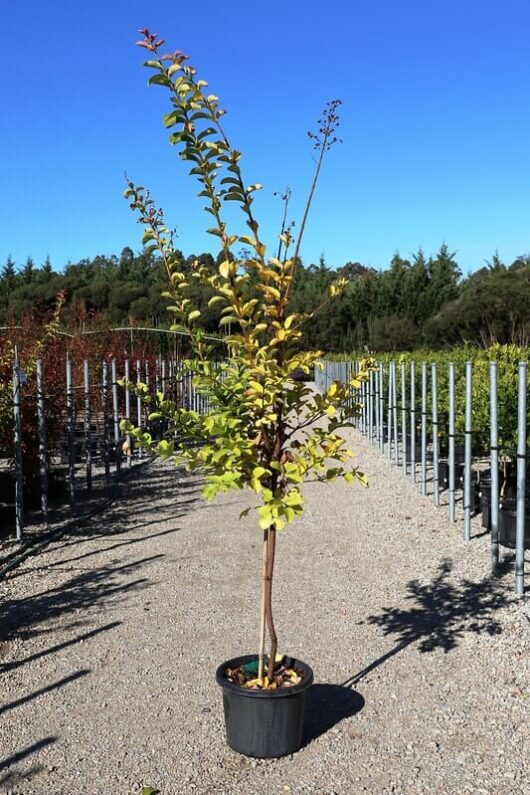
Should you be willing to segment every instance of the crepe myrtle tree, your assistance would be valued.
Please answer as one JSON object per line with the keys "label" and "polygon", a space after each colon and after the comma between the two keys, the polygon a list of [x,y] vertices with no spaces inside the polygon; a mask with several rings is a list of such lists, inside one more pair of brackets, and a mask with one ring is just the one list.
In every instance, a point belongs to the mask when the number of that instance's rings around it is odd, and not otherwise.
{"label": "crepe myrtle tree", "polygon": [[[167,270],[169,309],[175,316],[175,325],[188,331],[193,353],[182,365],[192,376],[197,393],[207,398],[209,411],[203,415],[157,394],[150,418],[166,420],[167,438],[155,442],[146,430],[123,421],[122,429],[162,458],[201,472],[204,478],[203,496],[210,501],[220,492],[248,487],[258,496],[257,519],[263,534],[263,567],[258,653],[258,686],[266,688],[271,684],[278,647],[271,602],[277,533],[304,511],[304,497],[300,486],[309,479],[328,482],[338,478],[366,485],[364,474],[351,462],[353,455],[338,431],[351,424],[359,409],[352,396],[369,373],[368,361],[348,384],[333,382],[323,395],[294,377],[295,371],[310,374],[319,363],[321,351],[300,352],[301,325],[314,315],[289,312],[289,298],[309,210],[324,157],[336,139],[338,99],[327,103],[316,133],[308,133],[316,152],[315,171],[296,240],[284,218],[274,256],[269,256],[253,210],[254,193],[262,186],[245,182],[241,170],[241,153],[231,145],[221,122],[224,113],[216,96],[207,92],[207,84],[181,51],[161,54],[164,42],[146,29],[138,45],[150,53],[145,66],[154,72],[148,81],[169,91],[171,108],[162,121],[171,130],[170,143],[177,146],[181,159],[191,164],[190,174],[200,182],[200,195],[213,222],[208,232],[218,239],[223,253],[215,273],[198,262],[189,269],[181,259],[163,216],[146,189],[128,181],[125,196],[145,228],[143,243],[163,261]],[[201,314],[188,295],[195,279],[215,292],[209,303],[221,305],[220,326],[231,328],[226,339],[228,355],[220,365],[213,362],[201,325]],[[225,202],[233,202],[241,210],[247,234],[231,233],[225,220]],[[322,307],[346,289],[346,280],[340,279],[332,285]],[[132,387],[149,400],[147,386]],[[266,633],[270,640],[268,660],[265,655]],[[244,249],[236,257],[234,248]]]}

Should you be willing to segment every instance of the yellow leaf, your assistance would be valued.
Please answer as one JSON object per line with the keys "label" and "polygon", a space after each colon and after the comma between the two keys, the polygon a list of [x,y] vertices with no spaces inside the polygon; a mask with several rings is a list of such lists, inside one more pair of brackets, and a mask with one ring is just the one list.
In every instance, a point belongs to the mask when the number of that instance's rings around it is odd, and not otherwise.
{"label": "yellow leaf", "polygon": [[220,301],[224,301],[227,300],[223,297],[225,296],[216,295],[209,299],[208,304],[209,307],[211,307],[216,303]]}
{"label": "yellow leaf", "polygon": [[219,272],[222,277],[226,279],[228,279],[230,275],[231,271],[231,265],[230,261],[226,260],[220,264],[219,268]]}
{"label": "yellow leaf", "polygon": [[270,286],[264,285],[260,285],[260,289],[266,294],[270,295],[277,300],[280,300],[281,296],[280,291],[275,288]]}
{"label": "yellow leaf", "polygon": [[268,686],[268,679],[266,676],[262,678],[264,679],[256,678],[247,681],[244,685],[245,688],[253,688],[258,687],[263,688]]}

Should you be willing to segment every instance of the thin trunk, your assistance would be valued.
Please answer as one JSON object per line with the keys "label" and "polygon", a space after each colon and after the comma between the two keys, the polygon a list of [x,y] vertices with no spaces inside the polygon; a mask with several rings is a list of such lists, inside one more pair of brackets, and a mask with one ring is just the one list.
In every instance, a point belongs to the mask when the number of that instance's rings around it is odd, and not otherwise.
{"label": "thin trunk", "polygon": [[272,682],[277,648],[277,638],[273,620],[272,607],[272,583],[275,557],[276,535],[276,529],[274,525],[269,528],[268,535],[267,566],[265,584],[266,608],[265,615],[268,629],[270,644],[269,658],[267,675],[270,683]]}
{"label": "thin trunk", "polygon": [[259,641],[258,664],[258,678],[262,681],[264,673],[264,661],[266,612],[266,596],[268,549],[268,530],[265,528],[263,536],[263,554],[262,558],[263,562],[262,573],[262,593],[260,617],[260,630]]}

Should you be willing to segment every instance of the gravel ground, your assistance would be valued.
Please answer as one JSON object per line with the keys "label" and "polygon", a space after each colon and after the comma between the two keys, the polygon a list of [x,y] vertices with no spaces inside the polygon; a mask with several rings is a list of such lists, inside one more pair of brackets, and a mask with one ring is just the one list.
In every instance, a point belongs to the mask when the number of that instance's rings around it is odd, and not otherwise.
{"label": "gravel ground", "polygon": [[0,583],[0,670],[2,674],[0,713],[0,791],[19,795],[130,795],[149,783],[166,795],[188,793],[224,795],[301,794],[499,795],[530,792],[530,610],[513,596],[513,557],[510,552],[502,577],[489,579],[489,541],[475,519],[471,544],[463,544],[460,524],[450,526],[444,509],[438,509],[358,434],[352,431],[352,444],[371,482],[368,491],[342,483],[307,485],[308,509],[303,519],[279,537],[275,597],[280,649],[312,664],[317,684],[310,690],[304,748],[291,758],[257,761],[236,754],[225,745],[221,698],[213,677],[218,662],[256,649],[260,578],[260,536],[250,516],[238,520],[247,496],[231,493],[209,507],[201,502],[196,481],[159,462],[135,474],[121,486],[121,497],[75,535],[63,537]]}

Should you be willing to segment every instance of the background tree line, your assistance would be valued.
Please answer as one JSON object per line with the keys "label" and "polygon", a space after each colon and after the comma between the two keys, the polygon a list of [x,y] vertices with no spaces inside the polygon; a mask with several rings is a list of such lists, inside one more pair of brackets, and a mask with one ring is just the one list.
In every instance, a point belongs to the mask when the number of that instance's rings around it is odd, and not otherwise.
{"label": "background tree line", "polygon": [[[379,271],[351,261],[335,270],[328,267],[322,256],[318,264],[299,265],[292,293],[292,310],[303,312],[311,311],[324,302],[330,283],[339,276],[347,276],[351,282],[343,296],[328,309],[324,308],[305,329],[303,346],[338,352],[367,349],[380,351],[409,350],[419,346],[438,348],[468,343],[485,347],[499,342],[527,346],[530,338],[530,257],[521,257],[508,266],[496,254],[484,267],[464,278],[452,252],[443,244],[436,255],[427,258],[421,250],[410,259],[395,255],[387,269]],[[160,262],[144,252],[136,254],[126,246],[119,256],[99,256],[68,265],[57,273],[48,259],[38,268],[30,257],[20,268],[9,257],[0,274],[0,323],[16,322],[29,313],[45,314],[53,309],[58,291],[65,290],[67,298],[63,317],[65,326],[76,328],[83,324],[99,322],[112,325],[148,325],[154,327],[168,327],[171,321],[166,311],[166,300],[160,296],[166,285],[165,270]],[[194,288],[196,301],[203,314],[207,330],[217,333],[218,311],[207,306],[210,292],[197,284]],[[218,262],[211,253],[182,257],[189,268],[197,258],[213,270]]]}

